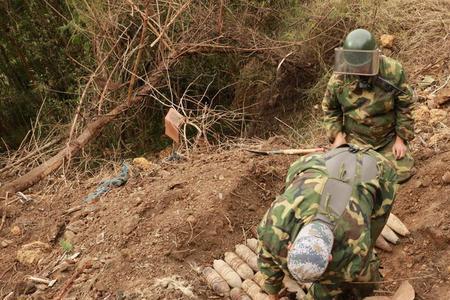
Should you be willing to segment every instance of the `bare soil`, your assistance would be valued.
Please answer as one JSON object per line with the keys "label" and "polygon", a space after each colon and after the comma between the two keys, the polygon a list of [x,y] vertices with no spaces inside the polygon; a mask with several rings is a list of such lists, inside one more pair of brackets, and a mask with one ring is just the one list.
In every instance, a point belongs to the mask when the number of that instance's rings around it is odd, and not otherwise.
{"label": "bare soil", "polygon": [[[80,183],[80,187],[59,195],[36,196],[31,203],[23,204],[17,201],[1,209],[1,214],[6,216],[1,233],[1,239],[9,244],[1,249],[0,262],[0,298],[14,292],[10,299],[50,299],[60,292],[80,267],[89,262],[88,266],[68,287],[69,292],[63,299],[188,299],[189,290],[201,299],[216,298],[198,274],[199,267],[208,265],[248,237],[276,195],[281,192],[287,167],[296,159],[292,156],[259,156],[237,149],[192,155],[187,161],[154,164],[151,170],[145,172],[133,167],[132,177],[125,186],[113,190],[93,203],[85,203],[83,199],[100,181],[99,175]],[[410,181],[402,186],[393,211],[410,227],[412,235],[402,239],[392,253],[381,253],[385,284],[380,284],[379,294],[388,294],[395,290],[401,280],[408,278],[415,288],[419,299],[450,299],[450,234],[450,185],[443,182],[442,176],[449,170],[450,148],[447,142],[439,148],[422,148],[416,151],[417,173]],[[49,243],[51,250],[40,257],[40,261],[33,265],[24,265],[16,260],[18,250],[24,245],[34,241]],[[60,239],[68,240],[73,246],[71,253],[81,252],[78,257],[64,264],[69,267],[54,271],[63,252]],[[53,287],[29,284],[29,275],[59,279]],[[273,139],[262,146],[267,148],[284,146]],[[169,280],[163,285],[154,284],[164,278]],[[102,174],[105,178],[115,175],[111,169],[109,174]],[[80,208],[74,212],[67,212],[72,208]]]}
{"label": "bare soil", "polygon": [[[287,168],[295,160],[295,156],[265,156],[255,155],[235,147],[190,155],[188,159],[172,162],[154,159],[150,168],[145,171],[133,166],[130,179],[124,187],[116,188],[92,203],[87,203],[83,200],[103,179],[113,177],[121,167],[106,169],[96,176],[69,182],[55,193],[31,193],[32,202],[22,204],[15,195],[7,200],[0,210],[0,300],[9,295],[9,299],[53,299],[63,291],[68,291],[62,299],[188,299],[192,293],[200,299],[217,299],[198,273],[201,267],[211,265],[213,261],[253,234],[253,230],[277,194],[282,191]],[[450,299],[450,184],[443,179],[445,173],[450,171],[449,107],[428,107],[426,97],[422,97],[414,112],[417,125],[417,137],[412,144],[416,161],[416,175],[401,187],[393,210],[411,230],[411,236],[402,238],[392,253],[380,252],[385,282],[380,284],[378,294],[388,295],[394,292],[402,280],[409,280],[416,290],[417,299]],[[37,260],[31,264],[20,263],[18,252],[25,245],[37,241],[48,244],[48,248],[39,253],[30,253]],[[266,149],[287,147],[283,139],[271,138],[259,146]],[[53,287],[29,282],[29,275],[58,280]],[[67,258],[78,252],[78,257]]]}

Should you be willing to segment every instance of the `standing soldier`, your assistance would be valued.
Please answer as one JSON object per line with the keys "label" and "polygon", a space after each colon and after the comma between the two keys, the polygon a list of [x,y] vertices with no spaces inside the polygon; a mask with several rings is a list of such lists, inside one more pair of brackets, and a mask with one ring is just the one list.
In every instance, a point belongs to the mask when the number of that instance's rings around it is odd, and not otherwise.
{"label": "standing soldier", "polygon": [[404,182],[412,176],[411,172],[414,162],[406,144],[414,138],[413,120],[411,115],[412,97],[412,90],[406,82],[405,73],[401,64],[395,60],[381,55],[373,36],[369,31],[362,29],[356,29],[347,35],[343,47],[335,50],[335,71],[329,81],[322,104],[325,116],[324,121],[328,137],[334,147],[348,142],[360,145],[369,145],[393,162],[397,170],[399,182]]}
{"label": "standing soldier", "polygon": [[298,282],[312,282],[306,299],[326,300],[337,299],[359,299],[372,293],[374,286],[372,282],[380,280],[379,261],[374,252],[375,242],[386,222],[394,200],[397,187],[395,170],[390,161],[370,148],[360,149],[353,146],[343,145],[324,154],[315,154],[301,158],[290,167],[287,175],[285,192],[274,201],[258,227],[259,249],[258,266],[265,279],[264,289],[270,296],[271,300],[277,300],[285,273],[291,274]]}

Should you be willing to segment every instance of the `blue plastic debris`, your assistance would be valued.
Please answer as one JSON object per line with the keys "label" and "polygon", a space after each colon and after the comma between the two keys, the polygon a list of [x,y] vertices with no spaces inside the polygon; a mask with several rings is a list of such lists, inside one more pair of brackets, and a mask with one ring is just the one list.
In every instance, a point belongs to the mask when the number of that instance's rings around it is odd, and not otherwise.
{"label": "blue plastic debris", "polygon": [[119,175],[113,178],[102,181],[96,189],[96,191],[88,195],[85,199],[86,202],[90,202],[100,196],[106,193],[111,190],[111,188],[115,187],[119,187],[123,185],[128,181],[129,175],[129,165],[125,163],[123,163],[123,165]]}

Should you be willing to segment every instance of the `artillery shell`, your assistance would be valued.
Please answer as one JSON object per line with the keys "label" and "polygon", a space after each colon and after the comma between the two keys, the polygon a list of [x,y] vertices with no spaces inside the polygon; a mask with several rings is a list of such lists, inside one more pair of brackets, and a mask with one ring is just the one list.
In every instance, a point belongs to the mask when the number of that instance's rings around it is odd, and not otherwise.
{"label": "artillery shell", "polygon": [[265,276],[260,272],[257,272],[254,276],[252,280],[256,283],[262,288],[264,287],[265,280]]}
{"label": "artillery shell", "polygon": [[396,216],[395,215],[391,213],[388,218],[387,223],[388,226],[394,231],[399,234],[403,236],[406,236],[410,234],[410,232],[403,222]]}
{"label": "artillery shell", "polygon": [[253,272],[252,270],[239,256],[232,252],[225,252],[225,256],[224,258],[225,262],[229,264],[239,275],[241,278],[246,279],[251,279],[253,276]]}
{"label": "artillery shell", "polygon": [[257,255],[253,252],[246,246],[241,244],[237,244],[239,245],[236,245],[235,250],[236,254],[242,259],[256,272],[258,271],[257,259]]}
{"label": "artillery shell", "polygon": [[242,289],[238,288],[233,288],[230,293],[230,296],[231,300],[251,300],[251,299]]}
{"label": "artillery shell", "polygon": [[241,287],[242,283],[242,281],[238,274],[224,261],[222,260],[214,260],[213,265],[213,267],[228,284],[232,287]]}
{"label": "artillery shell", "polygon": [[246,240],[246,244],[254,253],[258,253],[257,249],[258,245],[258,240],[254,238],[251,238]]}
{"label": "artillery shell", "polygon": [[389,244],[384,238],[381,234],[377,239],[375,245],[377,247],[383,250],[388,252],[392,252],[393,249],[392,248]]}
{"label": "artillery shell", "polygon": [[202,273],[206,280],[208,284],[213,290],[216,293],[221,296],[225,296],[226,295],[230,292],[230,288],[226,281],[212,268],[211,267],[207,267],[203,269]]}
{"label": "artillery shell", "polygon": [[296,281],[291,278],[287,276],[285,276],[283,280],[283,283],[286,288],[289,292],[296,293],[296,299],[303,299],[306,295],[302,288]]}
{"label": "artillery shell", "polygon": [[253,281],[249,279],[247,279],[243,282],[242,287],[242,289],[254,300],[266,300],[268,297],[268,295],[264,293],[263,292],[259,286]]}
{"label": "artillery shell", "polygon": [[388,241],[394,244],[396,244],[397,243],[399,239],[398,237],[392,230],[389,226],[384,226],[383,231],[382,229],[381,235]]}

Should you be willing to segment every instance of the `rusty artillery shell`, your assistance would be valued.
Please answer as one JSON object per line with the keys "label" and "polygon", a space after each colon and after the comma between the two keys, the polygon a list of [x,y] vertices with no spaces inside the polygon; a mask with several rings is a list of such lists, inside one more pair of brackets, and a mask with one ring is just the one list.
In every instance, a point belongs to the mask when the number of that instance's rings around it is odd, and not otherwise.
{"label": "rusty artillery shell", "polygon": [[403,236],[406,236],[410,234],[410,232],[404,223],[396,216],[392,213],[390,213],[390,214],[387,221],[387,225],[395,232]]}
{"label": "rusty artillery shell", "polygon": [[253,281],[249,279],[247,279],[243,282],[242,287],[242,289],[254,300],[267,300],[268,296],[267,294],[263,293],[263,292],[259,286]]}
{"label": "rusty artillery shell", "polygon": [[230,292],[230,288],[226,281],[212,268],[211,267],[207,267],[203,269],[202,273],[206,280],[208,284],[213,290],[216,293],[221,296],[225,296],[226,295]]}
{"label": "rusty artillery shell", "polygon": [[236,272],[239,276],[245,280],[246,279],[251,279],[253,276],[253,272],[251,268],[236,254],[232,252],[225,252],[224,258],[225,262],[229,264]]}
{"label": "rusty artillery shell", "polygon": [[253,252],[246,246],[241,244],[237,244],[239,245],[236,245],[235,250],[236,254],[242,259],[256,272],[258,271],[257,260],[257,255]]}
{"label": "rusty artillery shell", "polygon": [[377,239],[375,245],[378,248],[388,252],[392,252],[393,249],[392,248],[389,244],[384,238],[381,234]]}
{"label": "rusty artillery shell", "polygon": [[240,288],[233,288],[230,292],[230,296],[231,300],[251,300],[251,298]]}
{"label": "rusty artillery shell", "polygon": [[257,250],[258,244],[258,240],[254,238],[250,238],[246,240],[246,244],[254,253],[258,253]]}
{"label": "rusty artillery shell", "polygon": [[213,267],[228,284],[232,287],[241,287],[242,283],[242,281],[240,277],[225,261],[221,260],[214,260],[213,265]]}
{"label": "rusty artillery shell", "polygon": [[399,238],[389,226],[385,225],[382,230],[381,235],[388,241],[394,244],[395,244],[398,242]]}
{"label": "rusty artillery shell", "polygon": [[262,288],[264,287],[265,280],[265,276],[260,272],[257,272],[254,276],[252,280],[256,283]]}

